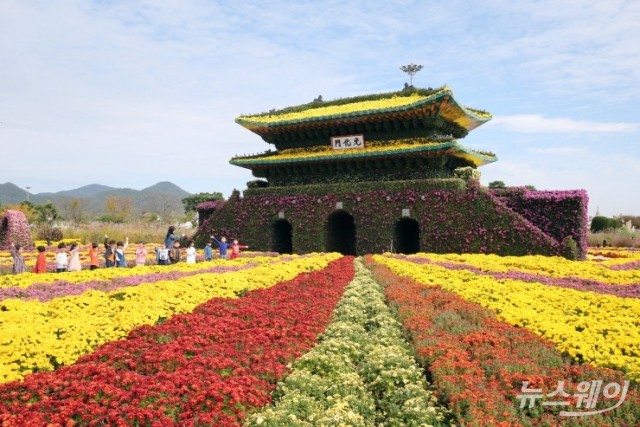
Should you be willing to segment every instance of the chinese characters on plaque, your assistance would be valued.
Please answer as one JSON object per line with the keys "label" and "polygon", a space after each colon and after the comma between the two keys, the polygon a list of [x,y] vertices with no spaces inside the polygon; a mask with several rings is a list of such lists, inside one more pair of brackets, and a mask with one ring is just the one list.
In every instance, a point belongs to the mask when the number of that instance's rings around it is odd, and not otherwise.
{"label": "chinese characters on plaque", "polygon": [[349,135],[330,137],[331,145],[333,150],[341,149],[345,149],[364,148],[364,135],[360,134],[355,135]]}

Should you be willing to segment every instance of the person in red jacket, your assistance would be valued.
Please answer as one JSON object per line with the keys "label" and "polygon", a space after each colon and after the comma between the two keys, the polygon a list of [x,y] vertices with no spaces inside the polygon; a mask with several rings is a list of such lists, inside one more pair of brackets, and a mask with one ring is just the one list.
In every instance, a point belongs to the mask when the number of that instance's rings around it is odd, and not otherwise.
{"label": "person in red jacket", "polygon": [[239,245],[238,240],[234,239],[232,244],[230,247],[231,251],[231,255],[230,257],[232,260],[237,258],[239,256],[241,248],[242,249],[247,249],[250,247],[243,245]]}
{"label": "person in red jacket", "polygon": [[47,271],[46,252],[45,254],[46,248],[43,246],[39,246],[37,247],[38,253],[36,263],[33,270],[34,273],[46,273]]}

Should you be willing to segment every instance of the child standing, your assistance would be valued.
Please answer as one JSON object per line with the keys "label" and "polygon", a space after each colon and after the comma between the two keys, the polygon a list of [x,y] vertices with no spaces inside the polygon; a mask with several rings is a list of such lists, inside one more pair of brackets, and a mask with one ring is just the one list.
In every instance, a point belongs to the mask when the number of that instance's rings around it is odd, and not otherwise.
{"label": "child standing", "polygon": [[196,262],[196,258],[197,252],[195,247],[194,246],[194,242],[190,240],[188,243],[188,246],[186,250],[186,263],[193,264],[197,263]]}
{"label": "child standing", "polygon": [[212,239],[218,244],[219,248],[219,258],[223,259],[227,259],[227,252],[228,248],[232,245],[226,242],[226,237],[222,236],[220,240],[218,240],[213,236],[211,236],[211,240]]}
{"label": "child standing", "polygon": [[11,249],[11,253],[13,260],[12,274],[18,274],[26,272],[26,267],[23,255],[22,254],[22,248],[20,244],[14,244]]}
{"label": "child standing", "polygon": [[98,255],[98,245],[95,241],[89,245],[90,270],[94,270],[98,268],[99,268]]}
{"label": "child standing", "polygon": [[125,252],[128,246],[129,241],[127,236],[126,239],[124,243],[120,241],[117,243],[116,250],[116,266],[119,267],[127,267],[127,264],[125,256]]}
{"label": "child standing", "polygon": [[148,252],[145,246],[145,242],[141,242],[136,250],[136,266],[144,266],[146,262],[146,257]]}
{"label": "child standing", "polygon": [[170,263],[173,264],[180,262],[181,256],[180,243],[176,241],[175,241],[173,245],[173,248],[170,250],[169,255]]}
{"label": "child standing", "polygon": [[205,261],[211,261],[213,257],[212,242],[208,242],[204,249],[204,255]]}
{"label": "child standing", "polygon": [[66,249],[66,245],[63,243],[59,243],[56,258],[56,273],[67,272],[68,262],[68,257]]}
{"label": "child standing", "polygon": [[70,251],[70,258],[68,266],[68,271],[80,271],[81,269],[81,264],[79,254],[79,249],[76,242],[75,244],[75,242],[71,244]]}
{"label": "child standing", "polygon": [[167,265],[169,262],[169,251],[165,246],[163,243],[160,248],[156,246],[154,248],[156,252],[158,265]]}
{"label": "child standing", "polygon": [[234,238],[232,246],[231,247],[231,258],[232,260],[238,258],[241,249],[247,249],[250,247],[243,245],[239,245],[238,240]]}
{"label": "child standing", "polygon": [[105,267],[109,268],[110,267],[116,267],[116,244],[115,240],[108,241],[108,237],[109,236],[105,235],[104,246],[105,248],[105,252],[104,256],[105,260]]}
{"label": "child standing", "polygon": [[37,246],[38,254],[35,266],[33,272],[38,274],[45,273],[47,272],[46,257],[46,252],[45,254],[46,249],[45,246]]}

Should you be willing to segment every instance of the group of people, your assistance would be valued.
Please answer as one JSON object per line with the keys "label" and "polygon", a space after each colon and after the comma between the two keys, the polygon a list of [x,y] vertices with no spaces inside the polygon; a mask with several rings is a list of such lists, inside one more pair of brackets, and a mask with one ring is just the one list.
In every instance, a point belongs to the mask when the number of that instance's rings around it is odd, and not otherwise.
{"label": "group of people", "polygon": [[227,243],[226,237],[222,236],[220,240],[216,239],[214,236],[210,236],[211,240],[205,248],[205,259],[210,261],[213,257],[212,245],[214,241],[217,244],[219,249],[219,258],[224,259],[230,258],[231,259],[236,259],[239,255],[241,250],[249,248],[249,246],[241,245],[239,244],[237,239],[234,239],[232,243]]}
{"label": "group of people", "polygon": [[[186,236],[175,233],[175,227],[171,226],[168,230],[163,243],[160,247],[155,247],[157,265],[164,265],[174,264],[182,260],[182,252],[179,240]],[[56,273],[78,271],[82,269],[80,257],[80,249],[77,243],[72,243],[69,247],[64,243],[60,243],[57,248],[55,260]],[[105,251],[103,255],[106,268],[121,267],[127,267],[127,262],[125,254],[129,244],[128,236],[124,242],[111,240],[105,234],[104,245]],[[219,240],[212,235],[210,240],[204,250],[205,261],[211,261],[213,257],[213,243],[217,244],[219,253],[218,257],[222,259],[234,259],[238,257],[241,250],[250,246],[240,245],[236,238],[230,244],[223,235]],[[11,254],[13,258],[12,274],[17,274],[27,272],[21,244],[13,244],[11,250]],[[47,273],[46,249],[43,245],[37,247],[38,254],[33,271],[35,273]],[[94,242],[89,245],[89,269],[93,270],[99,268],[98,244]],[[144,243],[139,243],[135,253],[135,266],[145,265],[148,252]],[[185,252],[185,263],[196,263],[197,252],[193,241],[189,239]]]}

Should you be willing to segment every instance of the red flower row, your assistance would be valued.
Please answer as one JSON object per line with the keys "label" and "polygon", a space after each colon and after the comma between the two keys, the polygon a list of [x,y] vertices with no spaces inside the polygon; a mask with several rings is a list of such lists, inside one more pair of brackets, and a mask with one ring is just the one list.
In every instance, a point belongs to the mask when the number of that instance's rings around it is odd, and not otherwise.
{"label": "red flower row", "polygon": [[[386,267],[375,263],[368,257],[366,261],[377,279],[385,285],[385,293],[390,305],[396,309],[410,342],[416,350],[418,360],[422,364],[436,389],[436,396],[451,409],[458,425],[467,426],[508,426],[541,425],[548,426],[563,425],[575,419],[559,418],[558,413],[563,408],[537,407],[521,409],[517,396],[521,394],[524,381],[528,381],[530,389],[556,390],[559,381],[565,381],[566,390],[574,390],[581,381],[603,380],[604,385],[610,382],[624,383],[622,372],[585,365],[571,365],[570,359],[564,359],[551,343],[526,330],[512,326],[498,320],[493,312],[437,287],[429,287],[393,273]],[[579,425],[599,426],[618,425],[635,427],[640,420],[640,396],[635,385],[628,393],[623,405],[611,412],[582,418]]]}
{"label": "red flower row", "polygon": [[132,331],[127,339],[102,345],[93,353],[82,358],[74,365],[48,373],[37,373],[26,377],[23,383],[14,382],[0,385],[0,419],[2,426],[59,425],[142,425],[146,426],[195,425],[238,426],[248,410],[268,404],[276,382],[287,370],[286,365],[309,349],[330,321],[330,316],[346,285],[354,277],[352,258],[344,257],[331,263],[321,271],[301,274],[294,279],[265,290],[256,290],[237,300],[216,298],[200,306],[190,314],[176,316],[161,325],[139,327]]}

